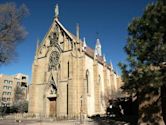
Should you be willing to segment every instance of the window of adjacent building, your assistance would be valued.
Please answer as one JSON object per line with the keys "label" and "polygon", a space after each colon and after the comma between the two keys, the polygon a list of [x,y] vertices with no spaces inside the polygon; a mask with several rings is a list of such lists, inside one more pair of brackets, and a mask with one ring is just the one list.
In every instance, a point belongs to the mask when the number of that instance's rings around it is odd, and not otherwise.
{"label": "window of adjacent building", "polygon": [[14,81],[4,80],[4,83],[7,84],[12,84],[13,82]]}
{"label": "window of adjacent building", "polygon": [[11,92],[7,92],[7,95],[11,95]]}
{"label": "window of adjacent building", "polygon": [[26,80],[26,77],[24,76],[22,76],[22,80]]}
{"label": "window of adjacent building", "polygon": [[7,84],[8,82],[8,80],[4,80],[4,83]]}
{"label": "window of adjacent building", "polygon": [[7,101],[10,101],[10,98],[7,98]]}
{"label": "window of adjacent building", "polygon": [[3,89],[10,90],[13,88],[10,86],[3,86]]}
{"label": "window of adjacent building", "polygon": [[2,97],[2,101],[6,101],[6,97]]}
{"label": "window of adjacent building", "polygon": [[12,84],[13,82],[14,81],[9,81],[9,84]]}
{"label": "window of adjacent building", "polygon": [[7,86],[7,89],[10,90],[13,88],[11,86]]}
{"label": "window of adjacent building", "polygon": [[3,92],[2,95],[7,95],[7,92]]}

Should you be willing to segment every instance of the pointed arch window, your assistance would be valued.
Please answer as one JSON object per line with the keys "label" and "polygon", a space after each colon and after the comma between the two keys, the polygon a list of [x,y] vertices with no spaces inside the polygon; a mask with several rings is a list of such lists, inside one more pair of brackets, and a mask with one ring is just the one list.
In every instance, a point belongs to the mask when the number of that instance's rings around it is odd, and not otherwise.
{"label": "pointed arch window", "polygon": [[68,70],[67,68],[67,73],[68,79],[70,75],[69,72],[70,68],[69,65],[70,67],[69,63],[68,61],[67,66]]}
{"label": "pointed arch window", "polygon": [[86,70],[86,84],[87,88],[86,86],[86,92],[89,93],[89,70]]}
{"label": "pointed arch window", "polygon": [[101,80],[101,76],[99,74],[98,78],[98,82],[100,86]]}
{"label": "pointed arch window", "polygon": [[68,105],[69,101],[69,87],[67,83],[67,116],[69,113],[68,114],[69,110],[69,103]]}
{"label": "pointed arch window", "polygon": [[59,71],[61,69],[61,65],[59,63],[58,68]]}

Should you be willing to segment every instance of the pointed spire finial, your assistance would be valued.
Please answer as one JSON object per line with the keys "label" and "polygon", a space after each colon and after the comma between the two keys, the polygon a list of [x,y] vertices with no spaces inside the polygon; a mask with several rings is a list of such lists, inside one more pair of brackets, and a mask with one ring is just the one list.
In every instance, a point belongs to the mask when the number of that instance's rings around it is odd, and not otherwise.
{"label": "pointed spire finial", "polygon": [[96,57],[98,55],[97,50],[95,48],[94,55]]}
{"label": "pointed spire finial", "polygon": [[37,39],[36,48],[35,56],[35,60],[37,58],[38,50],[40,41],[38,37]]}
{"label": "pointed spire finial", "polygon": [[38,37],[37,39],[36,45],[36,49],[38,49],[40,41]]}
{"label": "pointed spire finial", "polygon": [[118,74],[117,65],[115,68],[116,75],[118,76]]}
{"label": "pointed spire finial", "polygon": [[97,38],[96,43],[95,51],[96,50],[97,51],[97,55],[102,56],[101,46],[99,38]]}
{"label": "pointed spire finial", "polygon": [[104,62],[106,62],[106,58],[104,54],[103,53],[103,58]]}
{"label": "pointed spire finial", "polygon": [[79,42],[79,41],[80,37],[79,39],[80,35],[80,28],[78,22],[76,25],[76,32],[77,42]]}
{"label": "pointed spire finial", "polygon": [[59,16],[59,8],[58,4],[56,4],[55,9],[55,18],[58,18]]}
{"label": "pointed spire finial", "polygon": [[87,46],[86,43],[85,36],[83,39],[83,50],[85,50]]}
{"label": "pointed spire finial", "polygon": [[110,59],[110,65],[112,71],[113,69],[113,65],[111,60]]}

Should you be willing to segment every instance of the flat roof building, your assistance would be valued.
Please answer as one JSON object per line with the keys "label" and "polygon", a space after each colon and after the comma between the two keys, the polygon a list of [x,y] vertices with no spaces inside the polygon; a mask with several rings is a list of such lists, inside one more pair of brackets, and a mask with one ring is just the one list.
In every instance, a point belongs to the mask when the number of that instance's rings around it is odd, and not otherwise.
{"label": "flat roof building", "polygon": [[25,95],[22,96],[25,96],[25,100],[27,98],[27,94],[28,80],[28,75],[23,74],[19,73],[15,75],[10,75],[0,74],[0,106],[12,106],[12,105],[15,100],[14,98],[16,86],[20,86],[23,91]]}

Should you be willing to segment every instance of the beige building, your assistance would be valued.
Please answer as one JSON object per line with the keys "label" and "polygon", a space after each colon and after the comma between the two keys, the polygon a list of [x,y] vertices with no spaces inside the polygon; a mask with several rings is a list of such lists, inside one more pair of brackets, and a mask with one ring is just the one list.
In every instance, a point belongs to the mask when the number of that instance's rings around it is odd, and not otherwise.
{"label": "beige building", "polygon": [[15,101],[14,97],[15,91],[15,89],[17,85],[21,87],[23,90],[25,94],[25,99],[27,96],[27,92],[28,80],[28,76],[20,73],[19,73],[15,75],[8,75],[0,74],[0,106],[4,106],[4,105],[8,106],[12,106],[13,102]]}
{"label": "beige building", "polygon": [[83,42],[79,37],[79,27],[77,26],[76,36],[69,32],[61,23],[58,18],[58,6],[56,6],[55,11],[55,16],[52,24],[49,30],[41,43],[37,45],[35,57],[32,67],[32,84],[30,88],[30,95],[29,112],[38,115],[52,116],[59,117],[65,117],[72,118],[79,117],[81,113],[87,116],[91,116],[97,114],[105,114],[105,102],[103,98],[106,91],[110,91],[113,92],[117,91],[121,83],[120,77],[115,73],[113,69],[112,64],[107,64],[106,59],[102,54],[100,41],[101,40],[97,39],[95,49],[90,48],[86,42],[84,38]]}

